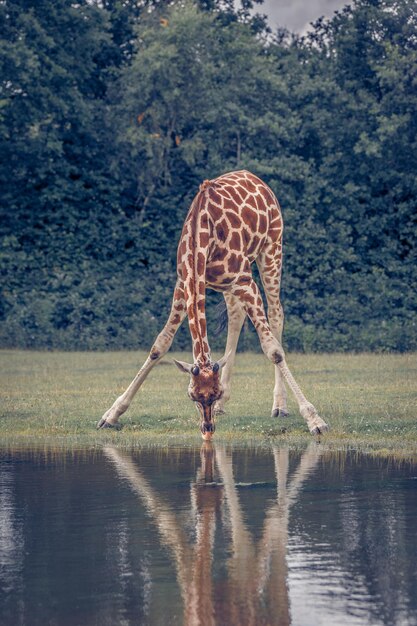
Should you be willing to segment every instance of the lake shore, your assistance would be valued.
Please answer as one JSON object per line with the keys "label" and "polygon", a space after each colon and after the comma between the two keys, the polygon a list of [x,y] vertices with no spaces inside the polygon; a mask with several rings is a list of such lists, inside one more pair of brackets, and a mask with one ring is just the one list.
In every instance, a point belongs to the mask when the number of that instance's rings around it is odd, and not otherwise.
{"label": "lake shore", "polygon": [[[196,446],[201,442],[196,411],[186,394],[188,379],[172,366],[172,358],[191,361],[190,354],[170,353],[152,372],[121,421],[122,431],[97,431],[95,427],[100,417],[127,386],[147,356],[145,352],[45,352],[2,350],[0,354],[0,440],[3,446],[19,446],[60,448],[97,447],[110,443],[123,447],[156,446]],[[417,354],[289,354],[287,358],[290,368],[308,398],[331,427],[331,431],[317,440],[330,449],[356,449],[381,456],[417,457]],[[312,439],[292,397],[289,395],[290,416],[284,419],[270,418],[274,377],[273,368],[262,354],[243,353],[237,355],[231,398],[227,406],[227,414],[218,418],[214,441],[235,446],[289,445],[293,447],[305,447]]]}

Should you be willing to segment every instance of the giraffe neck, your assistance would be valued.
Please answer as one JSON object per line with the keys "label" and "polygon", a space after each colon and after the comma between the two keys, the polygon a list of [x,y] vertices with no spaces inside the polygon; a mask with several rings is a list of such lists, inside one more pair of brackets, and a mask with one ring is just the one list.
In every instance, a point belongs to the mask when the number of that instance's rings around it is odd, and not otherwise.
{"label": "giraffe neck", "polygon": [[208,341],[205,311],[206,285],[206,267],[209,239],[209,226],[208,217],[205,205],[206,201],[203,193],[199,192],[192,205],[188,216],[187,261],[187,268],[185,284],[185,290],[190,331],[192,339],[194,362],[199,365],[205,365],[211,362],[210,348]]}

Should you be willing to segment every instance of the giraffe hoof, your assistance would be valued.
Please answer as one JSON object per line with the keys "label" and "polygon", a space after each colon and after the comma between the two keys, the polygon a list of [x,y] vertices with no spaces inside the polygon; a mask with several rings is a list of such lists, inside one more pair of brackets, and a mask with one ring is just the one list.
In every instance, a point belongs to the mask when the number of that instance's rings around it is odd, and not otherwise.
{"label": "giraffe hoof", "polygon": [[320,426],[317,426],[313,427],[310,431],[311,435],[319,435],[329,431],[331,429],[330,428],[327,424],[323,422],[324,423]]}
{"label": "giraffe hoof", "polygon": [[285,418],[289,416],[289,412],[286,409],[276,408],[277,409],[273,409],[271,415],[272,418]]}
{"label": "giraffe hoof", "polygon": [[97,425],[97,429],[113,429],[118,431],[122,429],[122,425],[118,423],[112,424],[105,420],[105,418],[101,418]]}

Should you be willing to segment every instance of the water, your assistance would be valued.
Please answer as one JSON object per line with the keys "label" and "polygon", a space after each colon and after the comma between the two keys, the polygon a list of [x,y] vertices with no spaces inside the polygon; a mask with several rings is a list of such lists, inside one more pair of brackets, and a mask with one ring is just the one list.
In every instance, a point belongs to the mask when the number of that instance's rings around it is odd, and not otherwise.
{"label": "water", "polygon": [[273,625],[417,625],[417,464],[374,459],[357,453],[331,453],[314,443],[303,452],[284,449],[231,450],[220,445],[191,449],[151,449],[129,452],[110,447],[103,450],[67,452],[0,451],[0,625],[128,625],[132,624]]}

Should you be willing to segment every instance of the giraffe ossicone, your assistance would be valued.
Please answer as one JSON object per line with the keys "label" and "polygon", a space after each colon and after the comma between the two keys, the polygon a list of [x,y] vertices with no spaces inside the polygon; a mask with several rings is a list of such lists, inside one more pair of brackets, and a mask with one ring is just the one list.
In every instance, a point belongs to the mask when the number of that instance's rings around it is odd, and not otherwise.
{"label": "giraffe ossicone", "polygon": [[[281,342],[284,316],[280,298],[283,223],[279,204],[272,190],[260,179],[248,171],[243,170],[225,174],[213,180],[206,180],[201,184],[185,219],[177,251],[177,279],[170,312],[166,325],[156,339],[147,359],[127,389],[104,415],[98,424],[98,428],[111,427],[128,408],[134,396],[151,370],[167,352],[181,323],[188,316],[193,352],[193,364],[176,361],[178,368],[190,375],[189,396],[196,404],[200,415],[200,431],[205,440],[211,439],[215,430],[215,415],[223,413],[225,403],[230,397],[231,376],[239,336],[244,321],[247,315],[257,331],[263,351],[275,367],[275,383],[273,395],[272,416],[288,415],[285,383],[289,386],[298,403],[300,412],[313,435],[328,431],[328,426],[305,396],[288,368]],[[216,363],[212,362],[207,332],[205,309],[207,288],[221,292],[225,300],[228,317],[228,330],[225,356]],[[268,306],[266,315],[260,291],[252,276],[252,263],[257,263]]]}

